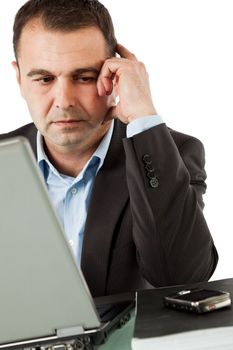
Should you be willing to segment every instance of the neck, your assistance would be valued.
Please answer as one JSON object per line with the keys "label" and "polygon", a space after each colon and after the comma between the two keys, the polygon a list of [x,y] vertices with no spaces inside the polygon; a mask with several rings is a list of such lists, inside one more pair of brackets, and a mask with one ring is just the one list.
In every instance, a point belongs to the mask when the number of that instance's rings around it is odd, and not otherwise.
{"label": "neck", "polygon": [[58,171],[59,172],[65,175],[67,175],[73,177],[77,177],[77,176],[82,170],[95,151],[98,146],[97,144],[95,148],[94,147],[90,149],[85,152],[81,152],[77,150],[74,152],[63,152],[59,151],[58,153],[55,149],[48,148],[46,145],[45,147],[45,151],[50,161]]}
{"label": "neck", "polygon": [[89,144],[83,145],[82,146],[78,145],[60,146],[52,144],[49,140],[44,138],[44,149],[46,154],[50,161],[57,170],[61,173],[68,176],[75,177],[80,173],[93,154],[96,150],[105,135],[108,130],[103,134],[101,135],[94,141]]}

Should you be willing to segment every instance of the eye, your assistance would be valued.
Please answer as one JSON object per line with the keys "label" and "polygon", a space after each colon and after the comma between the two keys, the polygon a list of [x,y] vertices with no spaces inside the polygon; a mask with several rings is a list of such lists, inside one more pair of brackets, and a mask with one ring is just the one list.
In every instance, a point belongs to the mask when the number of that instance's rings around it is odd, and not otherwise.
{"label": "eye", "polygon": [[98,78],[91,76],[74,76],[73,79],[74,81],[82,84],[86,84],[96,82],[96,79]]}
{"label": "eye", "polygon": [[54,81],[54,77],[52,76],[46,76],[33,80],[37,82],[38,82],[42,85],[47,85]]}

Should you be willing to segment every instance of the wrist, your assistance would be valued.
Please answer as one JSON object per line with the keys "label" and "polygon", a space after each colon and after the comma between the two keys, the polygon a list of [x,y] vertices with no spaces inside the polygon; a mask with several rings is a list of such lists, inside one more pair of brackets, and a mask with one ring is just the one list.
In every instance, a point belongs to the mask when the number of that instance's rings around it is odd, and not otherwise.
{"label": "wrist", "polygon": [[150,116],[157,115],[158,115],[157,110],[156,112],[155,108],[151,108],[153,109],[144,110],[140,112],[139,112],[136,114],[134,114],[128,117],[128,122],[130,123],[138,119],[139,119]]}

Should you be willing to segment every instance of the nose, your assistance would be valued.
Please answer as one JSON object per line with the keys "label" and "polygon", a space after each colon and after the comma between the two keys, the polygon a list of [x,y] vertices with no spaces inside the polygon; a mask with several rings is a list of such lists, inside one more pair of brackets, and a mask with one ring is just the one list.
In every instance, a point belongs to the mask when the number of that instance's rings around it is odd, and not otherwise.
{"label": "nose", "polygon": [[56,91],[55,104],[56,108],[61,108],[59,109],[65,110],[75,106],[75,91],[74,87],[71,82],[63,81],[58,83]]}

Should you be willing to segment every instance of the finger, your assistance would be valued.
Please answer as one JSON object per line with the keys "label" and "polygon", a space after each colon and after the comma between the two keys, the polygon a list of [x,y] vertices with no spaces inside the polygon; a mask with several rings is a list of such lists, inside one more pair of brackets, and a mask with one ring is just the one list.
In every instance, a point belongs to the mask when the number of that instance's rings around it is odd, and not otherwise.
{"label": "finger", "polygon": [[111,95],[111,94],[113,90],[113,83],[112,79],[107,78],[103,78],[103,82],[105,89],[107,95]]}
{"label": "finger", "polygon": [[112,79],[111,79],[107,77],[100,77],[97,83],[97,88],[99,96],[111,95],[111,94],[113,90],[113,83]]}
{"label": "finger", "polygon": [[137,60],[136,56],[125,47],[123,45],[119,44],[117,44],[116,48],[116,52],[123,58],[125,58],[131,60]]}
{"label": "finger", "polygon": [[[97,81],[97,88],[99,96],[109,95],[112,93],[113,87],[113,82],[115,75],[112,71],[109,66],[109,64],[106,64],[106,61],[104,65],[103,65]],[[117,69],[116,67],[115,69]]]}

